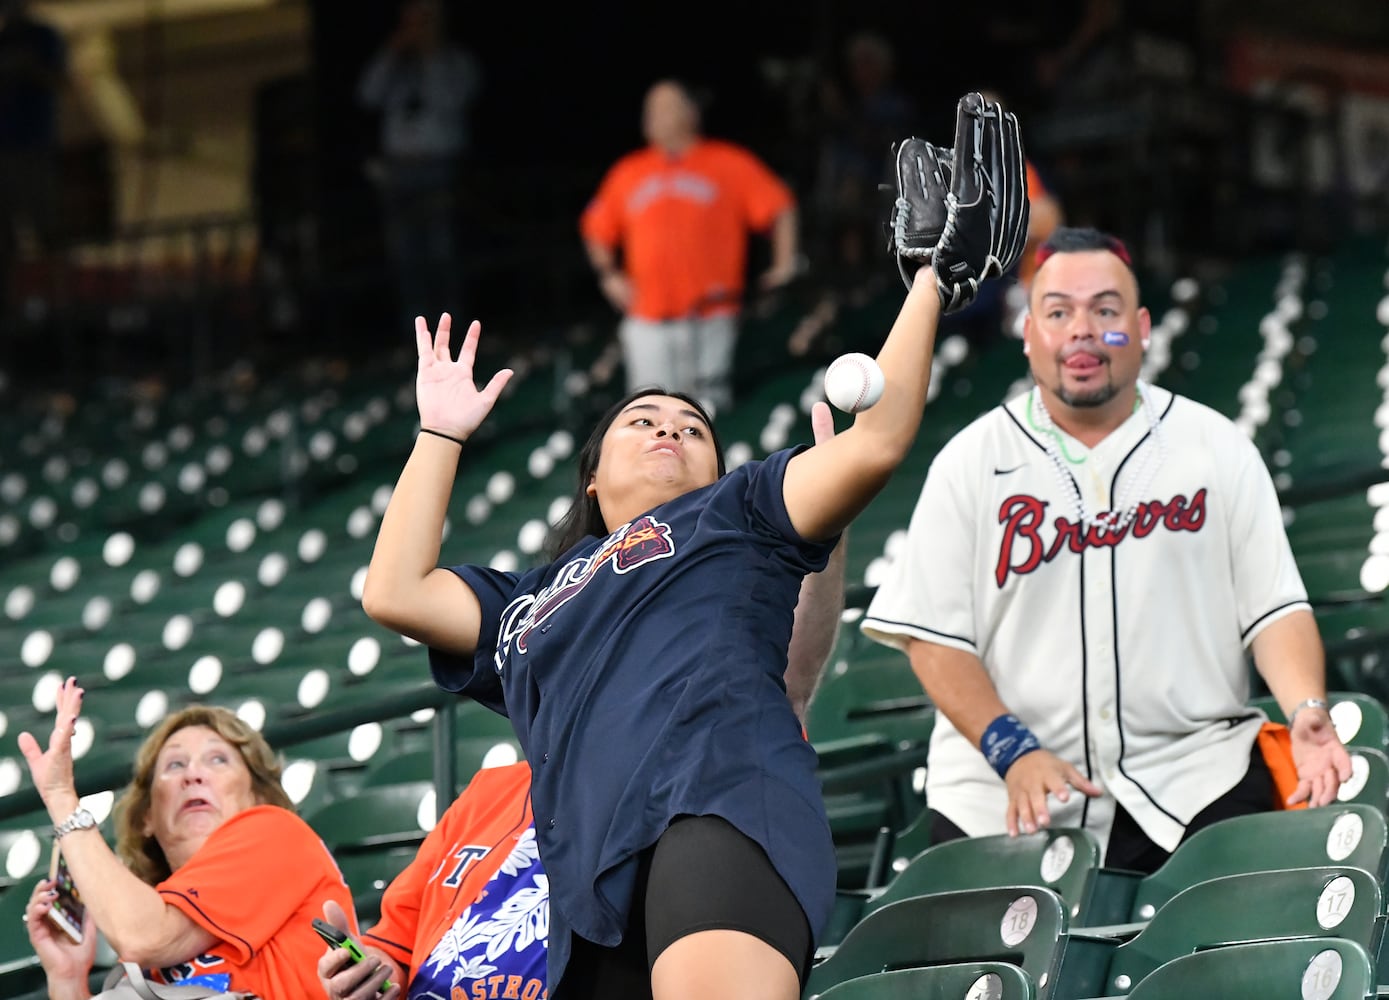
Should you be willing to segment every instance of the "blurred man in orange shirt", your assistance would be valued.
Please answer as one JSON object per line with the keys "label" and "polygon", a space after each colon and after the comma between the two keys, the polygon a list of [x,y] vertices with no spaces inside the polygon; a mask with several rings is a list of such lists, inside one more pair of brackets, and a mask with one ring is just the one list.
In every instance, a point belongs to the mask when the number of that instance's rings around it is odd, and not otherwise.
{"label": "blurred man in orange shirt", "polygon": [[1029,229],[1025,248],[1017,272],[1018,284],[1026,291],[1037,268],[1035,261],[1035,251],[1062,223],[1063,215],[1059,202],[1047,189],[1033,165],[1028,161],[1025,165],[1029,210]]}
{"label": "blurred man in orange shirt", "polygon": [[794,197],[788,187],[759,159],[743,147],[701,136],[699,107],[684,86],[669,80],[656,83],[645,96],[642,127],[649,146],[624,156],[609,171],[580,219],[580,230],[604,295],[624,316],[619,330],[629,389],[655,384],[691,393],[716,409],[731,403],[730,375],[737,335],[737,321],[743,290],[749,232],[768,233],[771,244],[771,265],[758,282],[763,289],[785,284],[797,273],[798,223]]}

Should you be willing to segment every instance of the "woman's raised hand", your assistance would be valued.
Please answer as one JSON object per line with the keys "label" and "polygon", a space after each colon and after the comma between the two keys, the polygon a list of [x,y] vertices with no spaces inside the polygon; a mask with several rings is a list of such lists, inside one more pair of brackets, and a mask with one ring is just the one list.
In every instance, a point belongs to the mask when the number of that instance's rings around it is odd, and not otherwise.
{"label": "woman's raised hand", "polygon": [[18,736],[18,746],[28,766],[35,786],[55,823],[62,822],[77,806],[71,743],[81,709],[83,691],[74,678],[68,677],[57,693],[55,721],[46,748],[41,746],[35,736],[26,731]]}
{"label": "woman's raised hand", "polygon": [[502,369],[480,390],[475,386],[473,370],[481,324],[473,320],[468,329],[457,361],[452,360],[449,347],[451,316],[445,312],[440,318],[436,333],[431,336],[426,319],[422,316],[416,318],[416,335],[418,356],[417,399],[421,427],[463,440],[471,436],[493,408],[500,393],[514,373],[509,369]]}

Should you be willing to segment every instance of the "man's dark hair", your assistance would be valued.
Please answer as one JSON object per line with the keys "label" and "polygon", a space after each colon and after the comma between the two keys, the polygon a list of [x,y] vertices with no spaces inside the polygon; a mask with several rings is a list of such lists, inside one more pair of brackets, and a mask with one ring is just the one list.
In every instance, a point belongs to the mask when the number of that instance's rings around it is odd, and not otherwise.
{"label": "man's dark hair", "polygon": [[1099,251],[1108,251],[1118,257],[1133,271],[1134,266],[1131,254],[1123,241],[1112,235],[1090,227],[1059,227],[1036,249],[1035,263],[1038,268],[1054,254]]}

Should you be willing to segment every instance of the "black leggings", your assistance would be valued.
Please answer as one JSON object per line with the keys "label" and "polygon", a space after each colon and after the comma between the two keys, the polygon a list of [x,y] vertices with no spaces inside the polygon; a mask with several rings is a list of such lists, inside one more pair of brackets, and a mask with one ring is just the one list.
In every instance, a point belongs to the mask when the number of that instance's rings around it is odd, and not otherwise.
{"label": "black leggings", "polygon": [[678,939],[704,930],[725,929],[749,933],[770,945],[790,960],[803,985],[814,952],[809,924],[800,905],[761,847],[726,821],[714,816],[678,817],[653,846],[639,854],[638,883],[627,930],[618,946],[606,948],[574,936],[571,955],[558,996],[566,1000],[622,1000],[651,997],[651,970],[660,954]]}

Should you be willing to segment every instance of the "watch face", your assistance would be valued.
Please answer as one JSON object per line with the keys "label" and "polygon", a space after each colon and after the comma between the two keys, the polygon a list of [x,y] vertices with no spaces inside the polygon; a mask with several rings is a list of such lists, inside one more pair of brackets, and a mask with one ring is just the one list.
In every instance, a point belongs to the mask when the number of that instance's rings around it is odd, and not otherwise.
{"label": "watch face", "polygon": [[55,829],[56,836],[60,836],[79,829],[86,829],[96,827],[97,823],[94,816],[87,809],[79,809]]}

